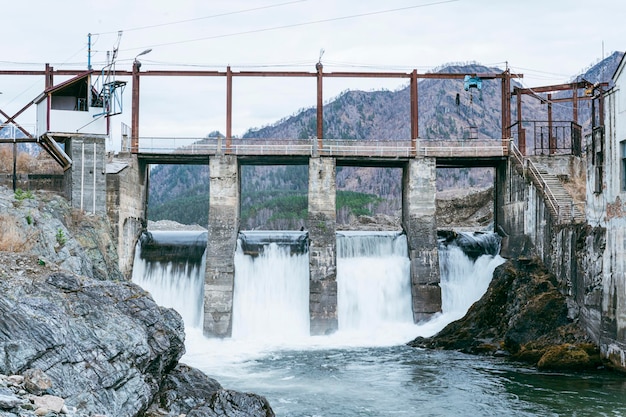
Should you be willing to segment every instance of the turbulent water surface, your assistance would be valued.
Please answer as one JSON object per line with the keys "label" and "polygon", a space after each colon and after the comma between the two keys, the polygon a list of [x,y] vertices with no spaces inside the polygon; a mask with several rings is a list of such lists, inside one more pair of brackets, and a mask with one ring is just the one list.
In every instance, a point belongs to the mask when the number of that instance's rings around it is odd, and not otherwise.
{"label": "turbulent water surface", "polygon": [[184,300],[176,306],[171,294],[177,286],[186,291],[202,284],[202,273],[191,277],[184,271],[196,271],[194,267],[176,268],[160,263],[169,272],[155,273],[157,266],[141,263],[143,270],[135,273],[134,280],[149,288],[159,303],[191,311],[182,314],[195,322],[187,323],[187,352],[182,361],[202,370],[228,388],[257,393],[266,396],[278,416],[609,416],[626,416],[626,377],[612,373],[589,374],[546,373],[499,358],[471,356],[456,352],[423,350],[407,347],[405,343],[417,336],[433,335],[451,321],[460,318],[487,288],[494,269],[504,260],[498,256],[484,255],[473,261],[454,245],[440,248],[443,312],[425,324],[414,325],[411,316],[409,269],[405,237],[396,233],[342,233],[338,237],[338,255],[337,266],[339,331],[332,336],[308,337],[308,257],[304,254],[291,255],[273,243],[257,257],[253,258],[237,250],[232,338],[220,340],[204,338],[198,325],[198,296],[182,293],[178,296]]}

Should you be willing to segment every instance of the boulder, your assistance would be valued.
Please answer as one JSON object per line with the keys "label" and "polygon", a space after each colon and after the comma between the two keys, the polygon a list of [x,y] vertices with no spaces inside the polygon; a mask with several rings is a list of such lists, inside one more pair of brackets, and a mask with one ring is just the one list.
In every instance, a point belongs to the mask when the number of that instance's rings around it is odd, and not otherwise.
{"label": "boulder", "polygon": [[569,317],[566,298],[559,290],[556,278],[540,261],[532,260],[509,260],[495,270],[493,279],[487,291],[481,299],[472,305],[465,316],[459,320],[451,323],[436,335],[430,338],[417,338],[408,344],[412,346],[427,348],[459,350],[468,353],[508,355],[515,359],[525,361],[546,369],[595,369],[602,365],[598,348],[592,342],[580,325]]}
{"label": "boulder", "polygon": [[194,409],[187,414],[187,417],[274,417],[275,415],[266,399],[259,395],[222,389],[214,393],[208,403]]}
{"label": "boulder", "polygon": [[44,278],[25,279],[21,277],[0,281],[0,347],[0,374],[25,374],[25,385],[31,369],[45,369],[47,375],[53,383],[50,389],[39,380],[38,391],[49,390],[55,395],[64,398],[67,405],[75,407],[81,413],[88,414],[99,413],[118,417],[135,416],[148,407],[168,372],[173,369],[184,352],[184,335],[182,318],[175,311],[159,307],[146,292],[133,283],[95,280],[65,272],[55,272]]}
{"label": "boulder", "polygon": [[159,391],[149,409],[145,414],[145,417],[159,417],[168,416],[177,417],[189,413],[192,409],[205,404],[210,401],[214,393],[223,388],[216,380],[209,377],[197,369],[193,368],[181,363],[179,363],[167,376]]}

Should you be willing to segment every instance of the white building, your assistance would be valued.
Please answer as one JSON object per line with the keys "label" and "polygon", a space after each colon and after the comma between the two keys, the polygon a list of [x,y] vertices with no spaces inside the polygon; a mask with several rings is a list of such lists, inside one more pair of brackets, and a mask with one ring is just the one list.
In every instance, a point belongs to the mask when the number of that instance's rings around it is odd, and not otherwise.
{"label": "white building", "polygon": [[[593,336],[599,342],[603,355],[611,360],[616,366],[626,369],[626,61],[623,57],[612,79],[612,86],[608,91],[604,92],[597,88],[592,92],[598,97],[594,99],[597,121],[587,142],[587,193],[586,216],[588,225],[592,228],[586,239],[586,253],[579,255],[584,257],[585,281],[584,297],[578,300]],[[603,126],[600,119],[603,100],[604,115]]]}

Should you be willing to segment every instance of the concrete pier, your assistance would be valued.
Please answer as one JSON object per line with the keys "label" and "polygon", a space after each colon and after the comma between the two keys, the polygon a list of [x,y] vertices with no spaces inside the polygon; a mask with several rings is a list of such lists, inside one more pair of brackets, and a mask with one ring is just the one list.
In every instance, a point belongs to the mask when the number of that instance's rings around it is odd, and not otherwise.
{"label": "concrete pier", "polygon": [[310,335],[320,335],[332,333],[338,329],[337,313],[336,248],[336,164],[335,158],[311,158],[309,164],[308,219],[308,224],[310,243],[309,253],[310,275]]}
{"label": "concrete pier", "polygon": [[240,199],[239,170],[236,156],[227,155],[211,158],[209,162],[210,186],[208,228],[208,238],[206,254],[206,268],[204,298],[204,335],[218,337],[227,337],[231,335],[232,329],[232,312],[235,270],[234,265],[234,255],[236,248],[239,225],[239,203]]}
{"label": "concrete pier", "polygon": [[405,167],[403,174],[403,208],[402,219],[403,227],[406,232],[409,252],[414,322],[427,319],[436,313],[441,311],[441,295],[437,239],[437,226],[435,213],[436,205],[436,158],[419,158],[410,160]]}
{"label": "concrete pier", "polygon": [[[208,158],[210,173],[210,189],[204,296],[204,334],[213,337],[229,337],[232,333],[232,318],[235,276],[234,254],[236,249],[240,223],[240,167],[237,155],[218,155]],[[311,157],[308,162],[309,171],[307,228],[309,239],[309,310],[311,335],[333,334],[338,328],[337,303],[336,179],[336,159],[331,157]],[[426,319],[441,310],[441,299],[435,213],[436,183],[436,162],[434,158],[418,158],[407,161],[403,170],[403,207],[402,220],[409,248],[413,317],[416,322]],[[131,266],[138,232],[145,226],[147,175],[147,164],[133,156],[126,160],[109,162],[109,183],[108,206],[117,208],[108,213],[117,232],[122,254],[120,262]]]}

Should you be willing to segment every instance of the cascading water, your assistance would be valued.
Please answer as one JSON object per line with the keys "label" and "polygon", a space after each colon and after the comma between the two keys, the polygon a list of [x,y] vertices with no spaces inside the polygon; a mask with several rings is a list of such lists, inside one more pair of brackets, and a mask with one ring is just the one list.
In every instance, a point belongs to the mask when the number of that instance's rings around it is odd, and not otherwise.
{"label": "cascading water", "polygon": [[471,305],[478,300],[486,291],[491,281],[495,268],[505,261],[498,255],[500,247],[500,237],[494,233],[462,233],[449,234],[446,239],[439,239],[439,256],[442,297],[442,308],[445,324],[463,317]]}
{"label": "cascading water", "polygon": [[346,332],[352,334],[367,334],[371,336],[385,334],[390,330],[390,326],[413,324],[410,279],[410,265],[407,249],[406,236],[398,232],[338,232],[337,237],[337,256],[338,318],[339,332]]}
{"label": "cascading water", "polygon": [[158,304],[165,307],[173,308],[181,314],[187,328],[198,328],[202,327],[204,282],[205,266],[206,232],[190,231],[154,231],[144,233],[138,241],[135,252],[132,280],[150,293]]}
{"label": "cascading water", "polygon": [[[178,309],[186,319],[186,353],[182,360],[215,378],[226,388],[258,393],[267,397],[278,417],[374,415],[378,416],[415,415],[446,416],[471,415],[512,415],[526,417],[550,415],[623,415],[613,411],[626,405],[622,380],[607,380],[596,388],[586,380],[561,374],[546,378],[498,359],[410,348],[403,343],[417,336],[430,336],[464,313],[486,290],[496,266],[504,261],[497,254],[497,240],[493,234],[452,234],[439,242],[443,312],[426,323],[413,324],[410,315],[410,289],[405,237],[397,233],[340,233],[338,237],[338,309],[340,329],[335,335],[308,337],[308,257],[306,244],[297,238],[279,238],[280,244],[272,237],[246,232],[237,249],[233,319],[233,337],[229,339],[207,339],[202,336],[201,326],[190,326],[189,322],[199,323],[198,313],[202,308],[201,285],[184,294],[190,281],[185,271],[202,274],[204,267],[173,267],[163,260],[145,260],[144,251],[153,252],[149,245],[138,246],[133,280],[150,291],[158,302]],[[407,327],[399,331],[393,323],[405,323]],[[381,334],[388,344],[379,344]],[[168,240],[157,235],[156,242]],[[189,316],[184,312],[191,305]]]}
{"label": "cascading water", "polygon": [[293,340],[308,336],[309,332],[309,268],[306,244],[306,233],[298,232],[241,232],[235,256],[235,281],[233,299],[233,314],[232,335],[233,339],[259,339],[277,341]]}

